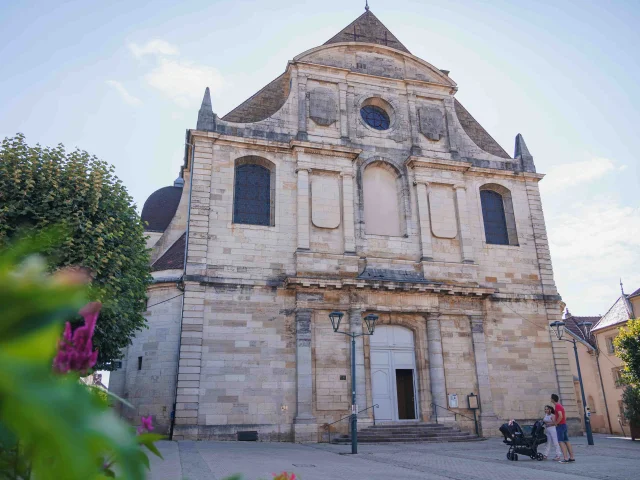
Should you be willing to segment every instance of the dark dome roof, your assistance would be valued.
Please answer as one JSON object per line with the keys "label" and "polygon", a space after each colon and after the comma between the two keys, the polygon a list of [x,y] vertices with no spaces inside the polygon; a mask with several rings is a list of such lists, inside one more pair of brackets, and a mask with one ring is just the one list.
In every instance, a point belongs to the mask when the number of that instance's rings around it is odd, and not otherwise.
{"label": "dark dome roof", "polygon": [[141,217],[143,224],[145,221],[145,231],[162,232],[167,228],[174,216],[179,204],[183,189],[181,187],[169,186],[160,189],[151,194],[146,201],[143,207]]}

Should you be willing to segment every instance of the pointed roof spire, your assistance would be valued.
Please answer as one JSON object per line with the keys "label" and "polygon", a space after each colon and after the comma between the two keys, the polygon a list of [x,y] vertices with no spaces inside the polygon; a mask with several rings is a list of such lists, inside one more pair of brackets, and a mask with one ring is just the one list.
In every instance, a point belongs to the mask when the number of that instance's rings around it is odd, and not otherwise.
{"label": "pointed roof spire", "polygon": [[382,23],[369,9],[367,0],[365,7],[365,12],[353,22],[324,44],[326,45],[334,43],[349,42],[365,43],[383,45],[408,53],[410,52]]}
{"label": "pointed roof spire", "polygon": [[210,91],[209,87],[206,87],[202,103],[199,111],[196,129],[203,131],[215,131],[215,114],[213,113],[211,100]]}
{"label": "pointed roof spire", "polygon": [[365,9],[365,11],[369,11],[368,0],[366,0]]}
{"label": "pointed roof spire", "polygon": [[534,162],[533,157],[529,151],[527,146],[522,135],[520,133],[516,135],[515,143],[515,147],[514,158],[521,161],[523,171],[530,172],[536,172],[535,166]]}
{"label": "pointed roof spire", "polygon": [[620,286],[622,295],[625,296],[625,293],[624,292],[622,279],[620,277]]}

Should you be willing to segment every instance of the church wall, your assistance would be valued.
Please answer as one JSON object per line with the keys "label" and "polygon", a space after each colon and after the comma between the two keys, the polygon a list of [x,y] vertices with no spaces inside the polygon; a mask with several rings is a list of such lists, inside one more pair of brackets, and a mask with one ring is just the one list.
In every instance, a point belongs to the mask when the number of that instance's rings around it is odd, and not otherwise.
{"label": "church wall", "polygon": [[[420,419],[431,420],[431,400],[446,404],[446,393],[458,393],[461,414],[468,415],[466,397],[471,391],[483,397],[483,435],[495,434],[501,420],[538,418],[551,393],[560,391],[570,417],[576,413],[566,352],[550,339],[547,324],[556,318],[546,312],[555,308],[555,289],[536,177],[514,174],[506,159],[481,151],[464,132],[454,112],[454,84],[427,65],[378,47],[346,46],[314,53],[307,59],[341,68],[329,68],[294,62],[290,65],[291,91],[279,112],[254,124],[232,124],[217,119],[216,132],[191,132],[195,144],[193,186],[175,437],[235,440],[238,430],[258,430],[261,440],[314,440],[324,425],[349,414],[351,381],[349,339],[332,331],[328,315],[335,308],[345,312],[342,331],[359,328],[360,317],[369,311],[379,314],[380,324],[401,325],[414,331]],[[233,223],[235,161],[246,156],[259,156],[275,177],[271,226]],[[518,246],[486,244],[479,190],[489,182],[511,191]],[[398,230],[374,228],[364,195],[366,168],[381,165],[394,177],[396,196],[389,190],[383,201],[397,203]],[[358,403],[362,409],[372,403],[369,338],[357,341]],[[392,128],[381,132],[363,123],[359,109],[367,104],[388,106]],[[134,367],[145,337],[138,338],[130,350],[126,369]],[[442,356],[429,349],[429,334],[441,339]],[[178,233],[184,209],[182,201],[171,235]],[[379,280],[353,279],[369,269]],[[126,370],[127,385],[135,385],[135,372]],[[458,416],[459,426],[470,430],[473,425]],[[333,428],[346,432],[346,420]],[[446,282],[439,291],[432,282]]]}
{"label": "church wall", "polygon": [[[545,310],[543,301],[510,301],[505,299],[498,301],[486,301],[485,333],[490,376],[492,380],[491,388],[495,410],[499,418],[508,419],[534,420],[540,418],[544,405],[549,404],[551,393],[559,393],[567,412],[567,417],[571,419],[578,416],[569,363],[566,353],[561,357],[554,356],[548,323],[554,320]],[[570,428],[573,433],[580,429],[579,422],[576,417],[574,422],[570,422]],[[568,373],[559,385],[556,370],[560,373]]]}
{"label": "church wall", "polygon": [[[193,398],[188,398],[189,390],[184,390],[185,396],[179,399],[178,410],[186,406],[180,401],[198,400],[196,436],[200,439],[235,440],[237,430],[258,430],[262,440],[292,441],[291,425],[295,411],[296,390],[295,385],[295,327],[293,310],[294,296],[282,289],[237,284],[233,285],[208,285],[204,287],[203,333],[193,332],[202,337],[201,360],[195,360],[193,374],[183,370],[186,375],[178,387],[198,388],[199,394]],[[184,421],[179,421],[175,438],[180,438],[191,431]]]}
{"label": "church wall", "polygon": [[[137,332],[130,345],[123,360],[122,368],[116,370],[111,373],[109,389],[134,405],[135,410],[123,405],[118,407],[122,415],[136,424],[141,416],[152,415],[154,427],[162,434],[168,434],[170,425],[175,395],[182,299],[175,283],[154,285],[148,291],[148,308],[144,315],[147,321],[148,328]],[[139,369],[139,357],[143,358]]]}
{"label": "church wall", "polygon": [[[351,383],[350,360],[350,341],[348,337],[333,332],[328,316],[331,310],[316,310],[312,318],[313,331],[312,342],[313,372],[313,386],[315,394],[314,403],[314,413],[319,425],[336,421],[350,413],[351,397],[350,387]],[[332,431],[344,431],[348,421],[343,426],[342,422],[332,426]],[[345,379],[341,380],[342,375]]]}
{"label": "church wall", "polygon": [[[289,155],[275,152],[271,149],[250,149],[215,143],[202,142],[202,149],[210,152],[208,158],[203,158],[202,162],[211,164],[210,185],[208,228],[209,234],[206,261],[205,274],[209,276],[242,279],[264,280],[270,278],[279,278],[285,274],[291,274],[295,271],[293,254],[295,250],[296,234],[296,196],[295,165]],[[275,164],[275,220],[273,226],[233,224],[234,178],[236,160],[249,155],[259,156]]]}

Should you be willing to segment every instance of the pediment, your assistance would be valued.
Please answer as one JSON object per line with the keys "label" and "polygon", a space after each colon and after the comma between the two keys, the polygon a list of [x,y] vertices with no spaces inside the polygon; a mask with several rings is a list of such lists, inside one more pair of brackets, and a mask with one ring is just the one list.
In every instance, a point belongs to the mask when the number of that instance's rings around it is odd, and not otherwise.
{"label": "pediment", "polygon": [[399,79],[421,81],[454,87],[456,83],[441,71],[432,65],[412,55],[387,46],[352,42],[328,44],[309,50],[295,57],[293,62],[305,62],[344,69],[359,73],[376,76]]}

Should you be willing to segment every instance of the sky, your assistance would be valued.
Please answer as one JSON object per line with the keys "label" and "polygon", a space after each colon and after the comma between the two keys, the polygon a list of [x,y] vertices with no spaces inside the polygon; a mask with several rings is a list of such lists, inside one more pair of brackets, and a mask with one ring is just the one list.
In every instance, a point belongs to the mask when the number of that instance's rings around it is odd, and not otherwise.
{"label": "sky", "polygon": [[[460,87],[456,97],[511,155],[516,134],[522,132],[539,172],[547,174],[540,184],[556,282],[564,300],[574,315],[603,315],[620,294],[620,278],[627,293],[640,287],[640,169],[637,156],[640,151],[640,97],[636,91],[640,70],[640,2],[605,0],[472,1],[468,0],[372,0],[369,7],[413,54],[447,71]],[[288,60],[308,49],[322,44],[364,12],[364,0],[282,1],[209,0],[43,1],[0,2],[0,138],[24,132],[29,143],[83,149],[112,164],[139,207],[154,190],[173,183],[182,164],[185,130],[194,127],[205,86],[211,87],[214,112],[222,116],[284,71]]]}

